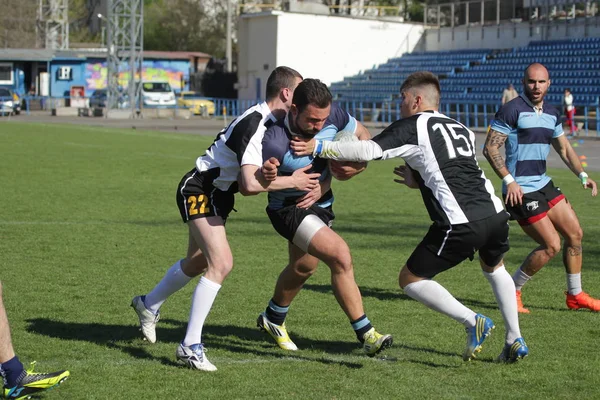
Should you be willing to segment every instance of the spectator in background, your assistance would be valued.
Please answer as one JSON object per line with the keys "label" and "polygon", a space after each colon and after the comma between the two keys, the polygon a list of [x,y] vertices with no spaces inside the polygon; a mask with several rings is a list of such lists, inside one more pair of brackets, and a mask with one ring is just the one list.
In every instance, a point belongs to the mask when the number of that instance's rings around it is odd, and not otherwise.
{"label": "spectator in background", "polygon": [[577,130],[574,119],[575,113],[575,108],[573,102],[573,96],[568,88],[564,90],[563,104],[564,110],[566,117],[566,121],[569,126],[570,130],[570,135],[574,135]]}
{"label": "spectator in background", "polygon": [[514,87],[512,83],[509,83],[506,89],[504,89],[502,97],[502,105],[503,105],[507,103],[517,97],[518,97],[518,94]]}

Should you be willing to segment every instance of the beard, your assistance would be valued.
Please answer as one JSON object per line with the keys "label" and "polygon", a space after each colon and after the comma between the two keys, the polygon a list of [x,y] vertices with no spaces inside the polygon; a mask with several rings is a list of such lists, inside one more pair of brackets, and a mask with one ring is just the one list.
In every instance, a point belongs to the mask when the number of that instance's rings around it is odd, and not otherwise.
{"label": "beard", "polygon": [[301,129],[298,125],[296,120],[291,113],[289,117],[290,122],[290,126],[292,129],[294,134],[296,134],[309,139],[314,137],[319,131],[320,130],[312,129]]}

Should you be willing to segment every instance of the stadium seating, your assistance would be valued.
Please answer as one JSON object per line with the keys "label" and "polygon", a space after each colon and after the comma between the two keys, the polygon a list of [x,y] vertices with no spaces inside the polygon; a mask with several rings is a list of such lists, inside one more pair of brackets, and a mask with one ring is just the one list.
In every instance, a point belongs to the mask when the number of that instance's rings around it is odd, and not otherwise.
{"label": "stadium seating", "polygon": [[564,88],[570,88],[575,98],[576,106],[597,106],[600,95],[600,37],[566,40],[534,41],[525,47],[502,50],[481,49],[437,52],[415,52],[391,59],[385,63],[339,82],[332,83],[330,88],[336,100],[346,102],[357,102],[390,103],[393,109],[399,98],[399,86],[410,73],[421,70],[428,70],[438,75],[442,86],[442,102],[463,103],[475,102],[499,105],[504,88],[512,82],[519,91],[524,69],[533,62],[541,62],[547,66],[551,74],[552,84],[546,98],[552,104],[561,105]]}

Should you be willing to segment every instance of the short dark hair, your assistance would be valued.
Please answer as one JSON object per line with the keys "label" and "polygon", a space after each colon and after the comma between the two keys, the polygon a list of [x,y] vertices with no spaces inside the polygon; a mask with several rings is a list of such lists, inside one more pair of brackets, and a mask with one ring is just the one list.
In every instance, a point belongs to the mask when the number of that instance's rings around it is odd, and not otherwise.
{"label": "short dark hair", "polygon": [[437,76],[432,73],[428,71],[420,71],[410,74],[406,79],[401,86],[400,91],[401,93],[412,88],[422,86],[427,86],[429,85],[434,86],[437,91],[438,95],[441,95],[440,84]]}
{"label": "short dark hair", "polygon": [[319,108],[325,108],[331,104],[332,100],[332,94],[324,83],[317,79],[311,79],[309,78],[302,81],[295,89],[292,102],[298,110],[298,112],[302,112],[309,104],[311,104]]}
{"label": "short dark hair", "polygon": [[266,100],[270,100],[278,96],[281,90],[287,88],[293,89],[295,85],[296,78],[302,79],[302,75],[294,69],[284,66],[279,66],[273,70],[268,78],[266,86]]}

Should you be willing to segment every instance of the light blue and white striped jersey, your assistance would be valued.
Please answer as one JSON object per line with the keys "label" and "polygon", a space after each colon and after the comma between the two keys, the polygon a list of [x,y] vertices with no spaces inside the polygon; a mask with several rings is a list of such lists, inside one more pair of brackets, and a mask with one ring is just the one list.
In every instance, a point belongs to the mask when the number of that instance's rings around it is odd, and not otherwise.
{"label": "light blue and white striped jersey", "polygon": [[[264,135],[262,145],[263,161],[273,157],[277,158],[280,163],[278,170],[278,175],[289,176],[296,170],[312,163],[312,167],[307,173],[317,172],[321,174],[319,180],[324,181],[330,174],[327,160],[310,156],[295,156],[290,149],[290,143],[292,136],[288,123],[288,117],[283,121],[275,124],[268,128]],[[315,139],[332,141],[338,131],[344,130],[355,133],[357,126],[357,120],[333,103],[330,114],[325,123],[323,129],[316,134]],[[307,193],[293,189],[286,189],[268,193],[269,208],[278,209],[295,203],[298,198]],[[331,189],[317,201],[316,205],[322,207],[330,207],[334,201]]]}
{"label": "light blue and white striped jersey", "polygon": [[[508,135],[508,139],[505,144],[506,148],[506,165],[510,173],[521,187],[524,193],[530,193],[541,189],[550,181],[550,177],[546,175],[546,160],[549,153],[552,140],[564,134],[560,118],[561,114],[557,108],[547,104],[543,104],[543,110],[536,110],[531,102],[522,94],[500,108],[491,124],[491,128],[499,133]],[[506,194],[506,185],[503,184],[502,192]]]}

